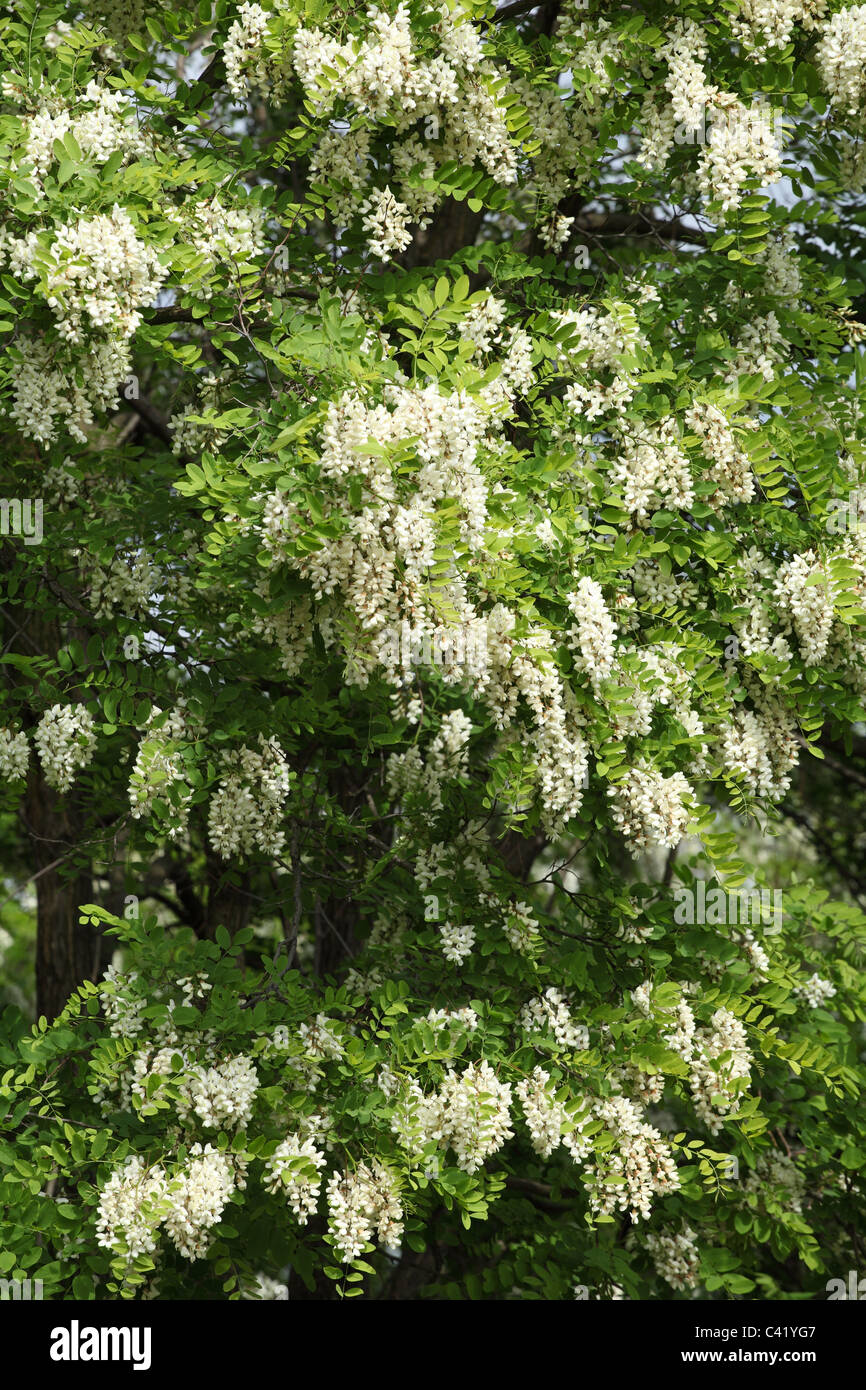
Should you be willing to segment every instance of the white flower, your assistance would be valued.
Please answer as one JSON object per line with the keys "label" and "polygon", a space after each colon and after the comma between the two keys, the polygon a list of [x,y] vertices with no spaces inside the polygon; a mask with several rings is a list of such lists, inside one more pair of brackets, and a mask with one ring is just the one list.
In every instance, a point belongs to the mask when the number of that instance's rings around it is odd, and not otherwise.
{"label": "white flower", "polygon": [[268,1191],[284,1193],[300,1225],[305,1225],[311,1215],[315,1213],[322,1181],[319,1172],[325,1165],[325,1156],[309,1138],[302,1140],[299,1135],[290,1135],[280,1143],[272,1156],[266,1161],[264,1183]]}
{"label": "white flower", "polygon": [[646,1233],[645,1242],[659,1276],[675,1289],[683,1291],[697,1287],[699,1282],[700,1253],[697,1246],[695,1232],[687,1225],[683,1225],[682,1230],[677,1234]]}
{"label": "white flower", "polygon": [[403,1230],[403,1211],[396,1178],[380,1160],[374,1159],[370,1165],[361,1163],[355,1171],[344,1174],[334,1172],[327,1185],[329,1220],[328,1232],[341,1259],[347,1263],[359,1257],[375,1232],[381,1244],[391,1248],[398,1246]]}
{"label": "white flower", "polygon": [[282,749],[276,740],[259,735],[259,752],[248,746],[223,756],[223,770],[218,789],[211,801],[208,822],[209,835],[212,845],[224,859],[257,851],[279,857],[285,844],[285,833],[280,825],[284,805],[290,790],[292,775]]}
{"label": "white flower", "polygon": [[866,78],[866,5],[860,4],[839,9],[826,23],[815,54],[817,67],[832,103],[851,115],[862,115],[864,103],[864,82]]}
{"label": "white flower", "polygon": [[836,994],[836,989],[832,982],[825,980],[814,972],[811,977],[803,984],[796,987],[794,993],[811,1008],[821,1007],[825,1002]]}
{"label": "white flower", "polygon": [[717,1009],[712,1017],[710,1027],[697,1029],[694,1036],[694,1054],[691,1060],[690,1086],[698,1115],[713,1135],[720,1131],[725,1115],[736,1113],[740,1104],[740,1093],[750,1079],[752,1055],[747,1045],[745,1027],[729,1010]]}
{"label": "white flower", "polygon": [[260,1083],[252,1059],[244,1055],[237,1055],[219,1061],[209,1067],[194,1067],[185,1077],[182,1087],[182,1098],[178,1103],[178,1115],[184,1119],[194,1112],[206,1128],[222,1126],[243,1126],[250,1120],[254,1099]]}
{"label": "white flower", "polygon": [[34,733],[34,741],[47,783],[63,793],[69,789],[77,772],[91,762],[96,745],[93,717],[83,705],[55,705],[47,710],[40,720]]}
{"label": "white flower", "polygon": [[29,761],[29,744],[26,734],[22,731],[14,732],[6,726],[0,729],[0,778],[12,782],[26,780]]}
{"label": "white flower", "polygon": [[551,1082],[549,1073],[540,1067],[535,1067],[530,1077],[519,1082],[516,1091],[522,1106],[533,1148],[541,1157],[546,1158],[560,1145],[562,1134],[562,1127],[567,1117],[565,1107],[555,1100],[555,1089]]}
{"label": "white flower", "polygon": [[114,1171],[99,1195],[96,1228],[97,1242],[100,1247],[124,1254],[130,1262],[142,1254],[152,1253],[157,1247],[157,1233],[168,1208],[169,1181],[160,1166],[148,1167],[139,1156],[129,1156],[121,1168]]}
{"label": "white flower", "polygon": [[808,667],[818,664],[826,654],[835,618],[834,599],[834,586],[815,553],[809,550],[803,554],[795,556],[780,567],[777,575],[774,594],[781,612],[790,614],[799,643],[804,662]]}
{"label": "white flower", "polygon": [[446,960],[455,964],[459,964],[471,954],[475,940],[475,927],[468,924],[456,925],[449,922],[445,922],[440,925],[439,932],[443,955]]}
{"label": "white flower", "polygon": [[569,596],[568,605],[578,624],[571,629],[569,635],[575,655],[576,666],[587,673],[596,691],[612,671],[615,651],[616,626],[606,606],[601,586],[588,576],[579,580],[576,592]]}
{"label": "white flower", "polygon": [[569,1010],[568,1001],[553,987],[548,987],[543,994],[525,1004],[519,1014],[519,1025],[527,1034],[551,1033],[559,1047],[585,1051],[589,1044],[589,1034],[586,1025],[574,1022]]}
{"label": "white flower", "polygon": [[396,199],[389,187],[375,189],[360,207],[363,228],[368,234],[368,243],[371,253],[383,261],[391,259],[394,253],[399,253],[410,244],[412,237],[408,229],[410,218],[409,208]]}
{"label": "white flower", "polygon": [[188,1165],[170,1184],[170,1208],[165,1221],[166,1232],[179,1253],[191,1261],[204,1257],[211,1243],[210,1231],[220,1220],[225,1207],[236,1185],[232,1161],[209,1144],[204,1147],[197,1143],[191,1147]]}
{"label": "white flower", "polygon": [[689,821],[688,801],[694,794],[681,772],[665,777],[648,766],[643,760],[639,761],[622,782],[608,789],[608,795],[614,799],[612,814],[614,823],[626,839],[631,852],[635,854],[653,844],[669,847],[676,845],[686,832]]}
{"label": "white flower", "polygon": [[230,27],[223,52],[227,85],[233,96],[244,97],[254,88],[267,93],[269,85],[262,41],[267,32],[269,15],[260,5],[246,1],[239,6],[237,18]]}
{"label": "white flower", "polygon": [[56,316],[60,335],[71,343],[81,343],[85,329],[106,330],[123,340],[132,337],[141,322],[140,307],[152,304],[167,274],[155,250],[139,239],[127,213],[116,204],[111,214],[79,219],[75,223],[59,227],[48,250],[44,270],[48,304]]}

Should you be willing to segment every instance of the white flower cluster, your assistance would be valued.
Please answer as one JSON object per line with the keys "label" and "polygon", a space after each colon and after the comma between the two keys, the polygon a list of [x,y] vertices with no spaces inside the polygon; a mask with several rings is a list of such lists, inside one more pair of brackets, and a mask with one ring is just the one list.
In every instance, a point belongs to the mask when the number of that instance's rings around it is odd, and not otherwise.
{"label": "white flower cluster", "polygon": [[[675,1024],[663,1036],[663,1042],[685,1060],[691,1068],[689,1083],[698,1116],[713,1135],[719,1133],[725,1116],[737,1112],[740,1102],[740,1094],[748,1085],[751,1075],[752,1055],[748,1047],[745,1028],[741,1022],[726,1009],[717,1009],[712,1016],[709,1027],[698,1027],[691,1007],[682,1000],[673,1012]],[[672,1011],[664,1008],[661,1015],[669,1016]]]}
{"label": "white flower cluster", "polygon": [[44,280],[47,302],[57,317],[60,336],[70,343],[80,344],[86,326],[122,339],[131,338],[141,322],[140,307],[154,302],[167,273],[154,249],[140,240],[127,213],[116,204],[110,214],[81,219],[58,228],[43,261],[33,265],[33,274],[40,272]]}
{"label": "white flower cluster", "polygon": [[697,1244],[696,1233],[687,1225],[683,1225],[682,1230],[676,1234],[646,1233],[645,1242],[659,1276],[673,1288],[680,1291],[686,1291],[697,1287],[699,1282],[700,1253]]}
{"label": "white flower cluster", "polygon": [[822,1006],[837,993],[836,988],[831,982],[820,977],[817,973],[813,973],[811,977],[803,984],[795,988],[794,993],[811,1008],[817,1008]]}
{"label": "white flower cluster", "polygon": [[211,1243],[210,1231],[220,1220],[225,1207],[236,1186],[243,1186],[243,1179],[237,1179],[231,1159],[209,1145],[193,1144],[188,1164],[171,1183],[171,1206],[165,1218],[166,1232],[179,1253],[191,1261],[205,1257]]}
{"label": "white flower cluster", "polygon": [[[309,655],[309,648],[313,638],[312,605],[309,598],[301,597],[293,601],[283,600],[281,608],[263,614],[255,613],[251,614],[250,628],[277,648],[282,666],[288,676],[298,675]],[[266,581],[257,588],[264,598],[269,597],[269,587]]]}
{"label": "white flower cluster", "polygon": [[548,1072],[536,1065],[530,1076],[520,1081],[515,1090],[522,1107],[533,1148],[541,1157],[546,1158],[560,1145],[564,1125],[568,1118],[565,1106],[556,1100],[555,1089]]}
{"label": "white flower cluster", "polygon": [[568,606],[578,625],[570,630],[569,635],[575,652],[576,666],[588,674],[595,690],[599,689],[601,682],[609,677],[613,669],[615,650],[616,626],[606,606],[601,586],[593,579],[586,577],[579,579],[576,592],[568,597]]}
{"label": "white flower cluster", "polygon": [[239,6],[238,15],[229,29],[223,54],[228,89],[234,96],[244,98],[251,90],[266,93],[271,85],[263,52],[263,40],[267,32],[269,15],[259,4],[246,1]]}
{"label": "white flower cluster", "polygon": [[502,339],[504,354],[498,362],[499,374],[479,391],[480,397],[491,410],[507,415],[512,411],[516,399],[527,390],[534,380],[533,347],[531,338],[523,329],[513,328]]}
{"label": "white flower cluster", "polygon": [[[169,215],[177,225],[181,239],[203,258],[208,271],[221,264],[233,272],[265,250],[265,235],[263,213],[249,201],[243,206],[228,206],[215,196],[207,201],[196,201]],[[215,291],[208,281],[191,286],[199,298],[208,298]]]}
{"label": "white flower cluster", "polygon": [[431,1009],[426,1016],[426,1022],[437,1032],[444,1028],[450,1032],[453,1029],[458,1028],[467,1032],[474,1032],[478,1026],[478,1015],[472,1007],[466,1006],[457,1010]]}
{"label": "white flower cluster", "polygon": [[539,229],[539,238],[549,249],[555,252],[560,251],[569,238],[576,218],[567,216],[555,210]]}
{"label": "white flower cluster", "polygon": [[440,943],[444,959],[453,964],[459,964],[471,954],[474,947],[476,936],[476,930],[473,924],[456,924],[446,921],[440,924],[439,931]]}
{"label": "white flower cluster", "polygon": [[442,1142],[453,1150],[458,1167],[469,1173],[474,1172],[512,1136],[510,1118],[511,1086],[498,1080],[487,1060],[479,1063],[469,1063],[462,1073],[448,1071],[439,1091],[436,1104],[438,1126]]}
{"label": "white flower cluster", "polygon": [[742,329],[736,345],[737,356],[725,380],[733,385],[741,374],[759,374],[767,381],[774,380],[776,364],[782,360],[783,355],[780,349],[785,340],[775,313],[755,316]]}
{"label": "white flower cluster", "polygon": [[524,1032],[531,1035],[542,1033],[552,1033],[558,1047],[585,1051],[589,1045],[589,1033],[586,1026],[575,1022],[570,1013],[568,1001],[553,987],[548,987],[542,995],[531,1000],[522,1007],[519,1017],[519,1025]]}
{"label": "white flower cluster", "polygon": [[610,76],[609,63],[619,66],[623,56],[623,39],[604,18],[593,16],[592,21],[587,21],[583,0],[565,0],[559,14],[557,29],[559,37],[567,42],[569,56],[573,56],[573,64],[589,72],[594,80],[591,85],[592,96],[597,101],[612,89],[614,79]]}
{"label": "white flower cluster", "polygon": [[57,158],[54,148],[55,141],[61,141],[70,133],[84,157],[102,165],[116,150],[122,150],[128,159],[145,153],[147,147],[126,99],[122,94],[101,86],[91,80],[77,103],[82,109],[77,115],[63,108],[52,111],[46,108],[29,118],[26,125],[25,155],[39,178],[47,174]]}
{"label": "white flower cluster", "polygon": [[513,639],[514,614],[499,604],[488,618],[488,654],[492,678],[484,696],[497,726],[504,728],[514,723],[516,736],[525,742],[525,734],[515,720],[521,697],[528,709],[533,725],[529,732],[529,742],[535,762],[534,777],[546,827],[553,833],[581,809],[588,770],[588,747],[575,714],[574,697],[558,675],[553,660],[551,633],[534,626],[520,647]]}
{"label": "white flower cluster", "polygon": [[654,1197],[678,1190],[680,1181],[670,1148],[657,1130],[644,1122],[636,1105],[621,1095],[596,1102],[595,1113],[616,1140],[616,1147],[600,1156],[589,1178],[590,1205],[594,1213],[608,1215],[616,1211],[628,1211],[633,1222],[649,1218]]}
{"label": "white flower cluster", "polygon": [[509,903],[506,913],[504,928],[504,933],[513,950],[530,956],[540,941],[539,925],[529,905],[523,902]]}
{"label": "white flower cluster", "polygon": [[[611,727],[619,737],[634,734],[643,737],[649,734],[655,708],[659,706],[669,708],[682,725],[691,733],[698,735],[704,731],[700,722],[691,710],[688,701],[688,683],[678,659],[677,648],[670,643],[654,647],[636,648],[621,646],[619,650],[619,662],[614,672],[614,680],[628,696],[629,712],[624,714],[615,703],[610,706]],[[635,591],[651,593],[655,602],[657,591],[652,582],[644,586],[643,577],[639,571],[635,576]]]}
{"label": "white flower cluster", "polygon": [[[348,650],[346,676],[354,684],[365,684],[376,670],[397,687],[415,683],[411,657],[395,639],[405,625],[442,649],[449,632],[460,658],[439,667],[445,683],[471,682],[474,695],[489,705],[495,724],[526,748],[547,825],[561,824],[581,807],[589,757],[574,699],[556,670],[553,636],[538,623],[518,640],[514,635],[517,616],[500,603],[482,616],[471,604],[462,567],[456,562],[437,584],[437,605],[432,606],[429,568],[436,547],[436,505],[446,497],[459,507],[460,545],[475,554],[485,543],[488,491],[475,459],[491,420],[482,403],[462,392],[443,397],[434,387],[386,387],[386,404],[370,406],[351,393],[330,405],[323,433],[319,468],[330,487],[329,516],[340,523],[339,533],[311,552],[287,554],[285,544],[307,524],[287,495],[278,492],[266,498],[262,522],[263,543],[277,564],[284,560],[310,581],[316,603],[340,595],[339,628],[330,604],[327,619],[315,615],[326,642],[341,636]],[[395,471],[387,456],[392,445],[404,448],[409,442],[419,461],[408,500],[398,501]],[[361,511],[352,501],[347,475],[362,487]],[[457,617],[445,628],[440,614],[445,607]],[[393,762],[411,771],[417,755]],[[531,721],[528,737],[522,718],[525,708]],[[376,453],[365,447],[371,438],[380,446]],[[455,641],[462,634],[484,640]]]}
{"label": "white flower cluster", "polygon": [[192,792],[186,784],[186,764],[183,757],[184,747],[195,737],[196,731],[190,723],[183,700],[166,717],[158,706],[153,708],[138,748],[128,790],[132,816],[136,819],[151,815],[157,800],[165,801],[172,787],[183,786],[180,797],[171,801],[171,823],[168,834],[176,839],[186,827]]}
{"label": "white flower cluster", "polygon": [[[420,97],[422,85],[429,85],[432,75],[415,72],[413,60],[413,44],[408,6],[400,2],[393,17],[373,6],[366,11],[366,19],[370,29],[369,36],[360,44],[350,38],[344,45],[324,35],[321,31],[298,28],[294,45],[294,65],[307,94],[324,108],[330,105],[337,93],[352,100],[360,110],[374,116],[386,116],[395,100],[413,101],[415,87]],[[336,73],[340,84],[336,89]]]}
{"label": "white flower cluster", "polygon": [[[365,127],[354,130],[340,128],[328,130],[322,137],[311,158],[311,174],[319,184],[326,184],[329,188],[331,205],[336,219],[349,223],[358,209],[358,194],[369,189],[372,181],[371,158],[371,131]],[[435,161],[420,139],[414,137],[395,148],[393,160],[395,173],[409,175],[415,165],[420,164],[425,170],[425,177],[431,177],[435,171]],[[428,206],[427,197],[406,183],[400,183],[402,204],[413,219],[422,217]],[[366,198],[363,211],[376,206],[376,199]]]}
{"label": "white flower cluster", "polygon": [[[563,401],[575,417],[591,421],[610,411],[617,413],[625,409],[633,397],[637,382],[634,366],[627,361],[647,345],[631,306],[621,301],[614,301],[604,310],[590,306],[577,310],[568,310],[555,315],[571,331],[572,337],[567,346],[567,359],[580,358],[578,368],[588,380],[576,380],[567,385]],[[609,373],[611,378],[607,384],[598,377],[600,372]]]}
{"label": "white flower cluster", "polygon": [[755,1167],[746,1177],[743,1188],[746,1193],[760,1194],[770,1198],[774,1207],[780,1204],[796,1213],[801,1213],[806,1195],[806,1178],[792,1158],[778,1150],[758,1156]]}
{"label": "white flower cluster", "polygon": [[624,504],[639,522],[647,520],[650,512],[662,499],[672,507],[689,508],[694,500],[694,491],[689,460],[680,446],[677,424],[673,417],[667,417],[656,424],[643,427],[638,437],[630,434],[622,437],[617,458],[609,476],[612,486],[622,486]]}
{"label": "white flower cluster", "polygon": [[696,1029],[694,1036],[695,1053],[691,1060],[690,1086],[698,1115],[713,1135],[720,1133],[725,1115],[736,1113],[740,1103],[740,1094],[750,1080],[752,1059],[743,1024],[725,1009],[717,1009],[712,1017],[710,1027]]}
{"label": "white flower cluster", "polygon": [[0,779],[11,782],[26,780],[29,761],[29,746],[26,734],[22,731],[14,732],[6,726],[0,729]]}
{"label": "white flower cluster", "polygon": [[334,1031],[332,1023],[326,1015],[319,1013],[312,1024],[301,1023],[298,1028],[298,1037],[307,1056],[313,1059],[338,1060],[343,1056],[345,1051],[342,1041]]}
{"label": "white flower cluster", "polygon": [[141,1033],[145,1025],[140,1015],[147,1005],[147,998],[136,988],[137,972],[122,973],[112,964],[106,968],[100,988],[103,1009],[111,1037],[134,1037]]}
{"label": "white flower cluster", "polygon": [[387,775],[389,790],[395,795],[408,792],[422,796],[428,812],[441,809],[443,783],[457,778],[466,770],[472,724],[463,711],[458,709],[447,713],[442,718],[439,729],[424,758],[416,744],[404,754],[394,754],[388,759]]}
{"label": "white flower cluster", "polygon": [[784,47],[794,36],[794,28],[798,25],[808,32],[820,28],[820,22],[826,12],[828,0],[740,0],[740,17],[733,21],[733,32],[745,40],[758,56],[763,56],[767,49]]}
{"label": "white flower cluster", "polygon": [[665,1075],[660,1072],[647,1072],[631,1064],[626,1064],[615,1068],[612,1074],[613,1089],[622,1090],[645,1106],[659,1103],[663,1097],[665,1086]]}
{"label": "white flower cluster", "polygon": [[613,799],[612,816],[617,829],[624,835],[631,853],[636,854],[654,843],[671,849],[685,835],[689,821],[688,802],[694,793],[682,773],[675,773],[668,777],[652,769],[641,759],[621,783],[608,788],[608,795]]}
{"label": "white flower cluster", "polygon": [[208,823],[210,842],[223,858],[252,853],[256,849],[270,856],[280,856],[285,845],[285,833],[280,827],[284,805],[289,793],[292,777],[285,755],[277,740],[259,735],[259,751],[248,746],[225,754],[220,784],[210,803]]}
{"label": "white flower cluster", "polygon": [[[370,120],[388,122],[393,173],[391,186],[369,192],[360,209],[373,253],[385,260],[409,243],[408,222],[425,227],[440,198],[437,193],[420,187],[416,173],[430,179],[444,160],[471,167],[477,160],[498,182],[511,183],[516,175],[516,153],[510,138],[502,94],[506,85],[500,72],[484,58],[481,38],[471,18],[459,5],[434,4],[418,17],[423,22],[417,34],[412,33],[410,8],[401,2],[392,16],[373,4],[364,14],[363,33],[341,41],[317,28],[296,30],[292,52],[293,65],[308,99],[323,113],[339,99]],[[369,131],[330,128],[313,157],[313,171],[334,190],[332,202],[337,215],[348,221],[356,210],[357,195],[371,186]],[[273,78],[260,51],[244,61],[259,86]],[[257,17],[251,13],[233,42],[232,55],[246,37],[253,43]]]}
{"label": "white flower cluster", "polygon": [[500,1082],[488,1062],[483,1060],[479,1063],[470,1062],[461,1074],[450,1068],[439,1090],[429,1095],[423,1093],[417,1081],[412,1080],[403,1089],[389,1071],[383,1069],[378,1078],[379,1087],[395,1102],[390,1126],[402,1147],[415,1157],[430,1145],[453,1149],[458,1167],[466,1172],[473,1173],[512,1136],[510,1120],[511,1087],[506,1083]]}
{"label": "white flower cluster", "polygon": [[368,243],[371,254],[386,262],[410,244],[412,236],[409,230],[410,212],[406,205],[395,198],[390,188],[386,187],[382,189],[374,189],[359,209],[364,230],[368,233]]}
{"label": "white flower cluster", "polygon": [[380,1160],[374,1159],[369,1166],[363,1162],[352,1172],[333,1174],[326,1187],[329,1212],[328,1233],[342,1261],[348,1263],[359,1257],[375,1233],[380,1243],[389,1248],[397,1247],[402,1236],[403,1224],[403,1210],[396,1177]]}
{"label": "white flower cluster", "polygon": [[795,306],[799,299],[803,284],[802,275],[796,252],[796,239],[792,229],[786,228],[779,235],[769,242],[760,259],[765,278],[764,282],[766,293],[783,301],[789,308]]}
{"label": "white flower cluster", "polygon": [[255,1285],[242,1296],[249,1301],[288,1301],[289,1297],[288,1285],[261,1272],[256,1275]]}
{"label": "white flower cluster", "polygon": [[759,102],[748,108],[735,99],[729,99],[724,110],[715,114],[707,142],[698,163],[698,186],[706,198],[719,204],[722,212],[735,210],[740,206],[744,192],[751,183],[763,188],[777,181],[781,175],[782,165],[778,118]]}
{"label": "white flower cluster", "polygon": [[69,789],[78,771],[90,764],[96,747],[95,726],[92,716],[84,706],[55,704],[44,713],[37,726],[33,737],[47,783],[63,793]]}
{"label": "white flower cluster", "polygon": [[97,1211],[96,1232],[98,1246],[125,1255],[130,1262],[140,1255],[153,1253],[157,1246],[157,1232],[167,1213],[169,1202],[169,1183],[161,1167],[148,1167],[139,1156],[129,1156],[121,1168],[116,1169],[100,1192]]}
{"label": "white flower cluster", "polygon": [[337,1031],[334,1022],[322,1013],[318,1013],[311,1023],[301,1023],[292,1034],[285,1025],[281,1025],[275,1030],[270,1042],[270,1049],[279,1055],[297,1073],[298,1085],[309,1092],[315,1091],[323,1074],[323,1063],[338,1060],[343,1057],[345,1051],[344,1044]]}
{"label": "white flower cluster", "polygon": [[735,778],[742,779],[755,793],[777,799],[782,797],[790,784],[789,772],[797,757],[797,745],[790,739],[790,749],[779,743],[779,731],[758,713],[741,708],[732,714],[723,731],[720,742],[720,753],[726,771]]}
{"label": "white flower cluster", "polygon": [[686,142],[703,144],[693,181],[704,197],[720,205],[723,212],[739,208],[745,188],[752,183],[763,188],[780,177],[781,163],[777,116],[760,103],[747,108],[737,96],[708,82],[704,65],[708,51],[704,33],[692,19],[675,21],[660,52],[668,67],[665,85],[670,101],[660,109],[652,92],[646,99],[641,114],[642,147],[638,161],[650,169],[663,169],[680,134]]}
{"label": "white flower cluster", "polygon": [[[140,240],[127,213],[116,204],[111,213],[81,218],[43,233],[32,231],[19,239],[0,231],[0,255],[22,279],[37,281],[38,289],[57,321],[58,342],[50,343],[41,338],[22,342],[14,354],[14,400],[10,414],[23,433],[46,443],[55,439],[60,420],[74,437],[84,443],[96,409],[110,407],[130,367],[128,342],[141,322],[140,308],[154,302],[167,273],[154,248]],[[87,350],[77,354],[70,349],[83,346]]]}
{"label": "white flower cluster", "polygon": [[651,981],[647,980],[630,992],[631,1004],[646,1018],[651,1017],[653,1008],[653,986]]}
{"label": "white flower cluster", "polygon": [[718,484],[722,500],[732,502],[750,502],[755,494],[754,478],[748,456],[738,445],[729,423],[723,412],[716,406],[708,402],[698,402],[685,413],[685,423],[701,437],[703,449],[714,465],[709,476]]}
{"label": "white flower cluster", "polygon": [[675,22],[659,55],[666,61],[668,69],[665,85],[670,97],[673,120],[683,126],[685,132],[695,134],[700,130],[707,106],[717,94],[718,89],[708,85],[703,64],[707,56],[707,44],[703,33],[695,21],[679,19]]}
{"label": "white flower cluster", "polygon": [[820,662],[826,654],[835,619],[834,586],[814,551],[808,551],[785,562],[778,570],[774,592],[779,611],[790,615],[805,665],[812,666]]}
{"label": "white flower cluster", "polygon": [[76,441],[86,444],[97,410],[110,408],[116,401],[119,386],[129,374],[130,356],[126,342],[93,340],[88,344],[87,355],[66,361],[56,345],[50,345],[41,339],[24,337],[14,357],[13,400],[9,415],[22,433],[40,443],[49,444],[56,440],[61,422]]}
{"label": "white flower cluster", "polygon": [[76,501],[81,494],[81,483],[73,471],[65,466],[72,463],[71,458],[66,458],[62,465],[54,465],[46,471],[43,480],[43,492],[59,508],[64,509]]}
{"label": "white flower cluster", "polygon": [[866,3],[839,9],[826,23],[815,54],[818,70],[832,103],[851,116],[862,117],[866,92]]}
{"label": "white flower cluster", "polygon": [[144,620],[151,609],[151,598],[161,582],[161,572],[144,551],[129,557],[119,554],[114,555],[107,569],[95,564],[90,573],[89,603],[96,617],[111,617],[116,611],[132,619]]}
{"label": "white flower cluster", "polygon": [[193,1113],[207,1129],[222,1126],[243,1126],[250,1120],[255,1096],[260,1084],[254,1063],[251,1058],[241,1054],[223,1059],[210,1066],[198,1066],[191,1069],[184,1077],[181,1084],[181,1095],[177,1106],[179,1118],[187,1121]]}
{"label": "white flower cluster", "polygon": [[305,1225],[310,1217],[315,1214],[322,1180],[319,1172],[325,1165],[325,1157],[310,1138],[302,1139],[298,1134],[289,1136],[279,1144],[273,1155],[266,1161],[264,1184],[268,1191],[284,1193],[290,1206],[300,1225]]}
{"label": "white flower cluster", "polygon": [[769,956],[764,948],[757,939],[751,929],[747,929],[744,933],[737,933],[735,938],[743,948],[744,952],[756,974],[766,979],[770,964]]}

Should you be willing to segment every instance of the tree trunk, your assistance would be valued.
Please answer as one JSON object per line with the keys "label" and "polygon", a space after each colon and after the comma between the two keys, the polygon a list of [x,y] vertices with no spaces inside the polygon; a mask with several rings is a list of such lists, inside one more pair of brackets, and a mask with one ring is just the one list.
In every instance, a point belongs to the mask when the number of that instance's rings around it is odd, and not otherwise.
{"label": "tree trunk", "polygon": [[50,1022],[61,1011],[69,996],[83,980],[99,978],[100,972],[101,929],[88,925],[79,925],[80,907],[92,900],[92,881],[89,867],[75,863],[74,794],[64,799],[46,784],[40,770],[32,763],[24,803],[25,824],[32,848],[37,897],[36,1002],[37,1016],[45,1015]]}

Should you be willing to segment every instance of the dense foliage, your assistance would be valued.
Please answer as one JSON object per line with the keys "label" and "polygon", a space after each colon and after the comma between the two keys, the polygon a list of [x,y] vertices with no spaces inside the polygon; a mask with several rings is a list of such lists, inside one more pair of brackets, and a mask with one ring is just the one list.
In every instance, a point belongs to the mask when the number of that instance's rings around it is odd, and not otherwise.
{"label": "dense foliage", "polygon": [[[28,1012],[27,902],[17,891],[0,1058],[0,1276],[42,1278],[49,1297],[281,1297],[433,1298],[815,1298],[859,1264],[857,1170],[866,1155],[862,901],[807,802],[815,756],[860,732],[866,671],[866,542],[860,525],[863,355],[858,260],[866,183],[866,7],[811,0],[620,4],[412,0],[364,10],[326,1],[18,4],[0,22],[0,445],[3,461],[0,857],[13,888],[32,875],[36,894],[36,1024]],[[772,839],[784,798],[802,823],[793,838]]]}

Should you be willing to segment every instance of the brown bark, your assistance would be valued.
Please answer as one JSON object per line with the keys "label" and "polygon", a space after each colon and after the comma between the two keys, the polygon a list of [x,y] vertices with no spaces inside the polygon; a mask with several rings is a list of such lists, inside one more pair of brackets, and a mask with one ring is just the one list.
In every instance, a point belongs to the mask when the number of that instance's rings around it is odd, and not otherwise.
{"label": "brown bark", "polygon": [[420,265],[430,265],[441,259],[449,258],[462,248],[473,245],[483,218],[483,213],[473,213],[466,202],[447,199],[429,227],[419,230],[401,258],[403,264],[408,270]]}
{"label": "brown bark", "polygon": [[207,860],[208,895],[204,919],[196,929],[198,934],[209,939],[214,939],[218,927],[223,925],[232,937],[247,925],[252,914],[253,900],[250,894],[250,873],[238,870],[237,866],[228,864],[214,853],[208,851]]}
{"label": "brown bark", "polygon": [[[32,866],[37,898],[36,988],[37,1016],[56,1017],[75,988],[84,980],[100,977],[101,928],[79,925],[80,907],[93,900],[90,850],[83,842],[84,814],[75,788],[64,796],[46,783],[37,756],[33,754],[19,815],[30,849],[28,867]],[[64,643],[74,638],[85,644],[90,634],[80,626],[71,608],[62,618],[48,610],[29,611],[3,601],[3,635],[6,650],[29,656],[44,654],[53,657]],[[0,547],[0,574],[13,569],[15,554],[11,546]],[[29,679],[6,667],[3,679],[11,686],[26,684]],[[23,722],[31,728],[36,719],[35,712]]]}
{"label": "brown bark", "polygon": [[101,972],[101,928],[79,924],[80,906],[92,901],[92,878],[87,864],[73,860],[76,822],[74,798],[64,798],[46,784],[40,770],[31,766],[24,803],[24,818],[32,849],[37,894],[36,1011],[50,1021],[61,1011],[71,993],[84,979],[97,979]]}

